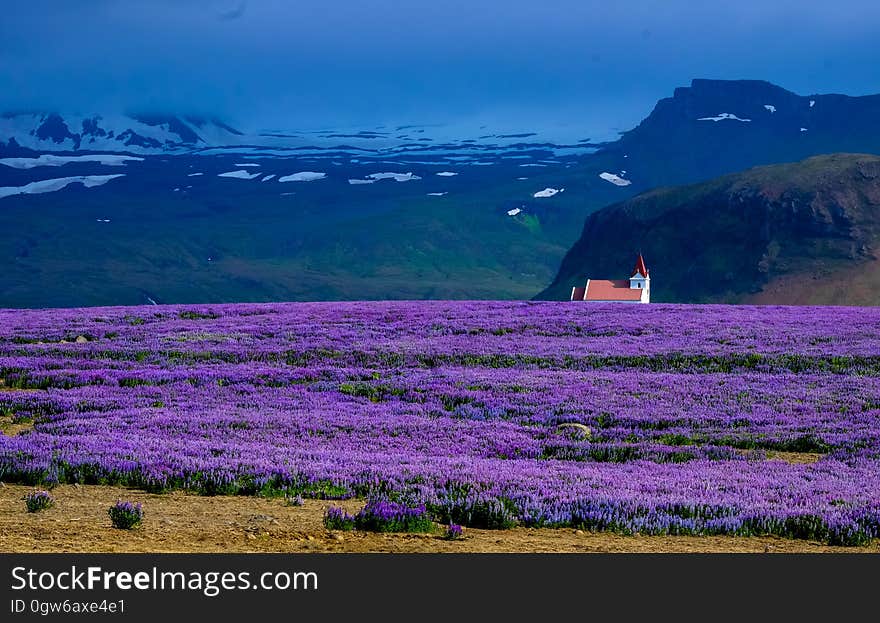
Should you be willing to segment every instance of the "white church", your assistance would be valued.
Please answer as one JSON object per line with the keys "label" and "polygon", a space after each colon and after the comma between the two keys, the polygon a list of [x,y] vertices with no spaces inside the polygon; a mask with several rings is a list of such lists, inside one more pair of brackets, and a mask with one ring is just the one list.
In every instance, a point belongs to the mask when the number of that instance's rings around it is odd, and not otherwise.
{"label": "white church", "polygon": [[643,257],[639,254],[634,268],[628,280],[607,280],[587,279],[584,287],[572,287],[571,301],[637,303],[646,304],[650,302],[650,281],[649,272],[645,265]]}

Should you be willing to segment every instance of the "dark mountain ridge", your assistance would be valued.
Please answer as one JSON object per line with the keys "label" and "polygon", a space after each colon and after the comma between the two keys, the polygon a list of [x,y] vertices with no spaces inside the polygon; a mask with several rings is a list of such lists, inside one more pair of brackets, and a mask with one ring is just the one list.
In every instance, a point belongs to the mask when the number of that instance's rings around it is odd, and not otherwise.
{"label": "dark mountain ridge", "polygon": [[675,89],[673,96],[659,101],[652,112],[637,127],[622,134],[618,141],[601,145],[598,155],[613,163],[614,167],[627,171],[626,177],[633,182],[633,190],[645,190],[659,186],[685,184],[709,179],[758,165],[798,161],[814,155],[830,153],[880,153],[880,95],[850,96],[833,94],[802,96],[765,81],[694,79],[690,86]]}
{"label": "dark mountain ridge", "polygon": [[880,304],[880,291],[874,291],[868,282],[856,288],[835,287],[833,296],[821,293],[823,283],[847,284],[851,277],[873,274],[877,267],[875,254],[880,236],[880,157],[860,154],[837,154],[814,157],[797,163],[760,167],[691,186],[656,189],[598,211],[588,217],[581,236],[565,257],[555,281],[538,298],[567,299],[572,285],[581,285],[585,278],[624,278],[637,250],[643,253],[651,270],[653,302],[742,302],[752,300],[774,303],[815,302],[842,304]]}

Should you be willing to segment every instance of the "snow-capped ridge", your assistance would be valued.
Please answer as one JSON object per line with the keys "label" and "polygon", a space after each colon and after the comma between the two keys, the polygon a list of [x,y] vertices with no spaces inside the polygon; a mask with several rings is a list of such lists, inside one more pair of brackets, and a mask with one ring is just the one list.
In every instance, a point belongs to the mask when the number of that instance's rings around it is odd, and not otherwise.
{"label": "snow-capped ridge", "polygon": [[159,114],[136,114],[92,115],[27,112],[0,115],[0,146],[11,145],[38,151],[111,151],[149,154],[167,152],[184,151],[215,144],[235,144],[240,142],[242,133],[219,121]]}

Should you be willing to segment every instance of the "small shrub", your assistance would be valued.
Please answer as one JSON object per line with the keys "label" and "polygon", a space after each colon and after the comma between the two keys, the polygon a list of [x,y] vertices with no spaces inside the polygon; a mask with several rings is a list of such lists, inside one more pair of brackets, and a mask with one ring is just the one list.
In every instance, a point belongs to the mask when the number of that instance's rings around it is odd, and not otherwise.
{"label": "small shrub", "polygon": [[134,504],[127,501],[117,501],[115,505],[109,508],[108,513],[114,527],[120,529],[132,529],[141,524],[143,517],[143,509],[140,503]]}
{"label": "small shrub", "polygon": [[446,527],[444,535],[444,539],[449,540],[460,540],[464,538],[463,530],[461,526],[457,524],[451,523]]}
{"label": "small shrub", "polygon": [[424,505],[410,506],[406,504],[385,499],[369,500],[366,506],[354,517],[356,525],[359,529],[380,532],[431,532],[433,528],[433,523],[428,515]]}
{"label": "small shrub", "polygon": [[326,511],[324,515],[323,522],[324,526],[328,529],[347,530],[352,530],[355,526],[355,518],[347,513],[341,507],[331,506]]}
{"label": "small shrub", "polygon": [[47,509],[54,505],[55,501],[48,491],[42,490],[37,490],[27,494],[24,498],[28,512],[32,513]]}
{"label": "small shrub", "polygon": [[352,492],[346,487],[327,480],[322,480],[309,483],[301,488],[299,492],[306,497],[312,498],[333,500],[346,499],[352,497]]}
{"label": "small shrub", "polygon": [[215,319],[221,317],[217,314],[212,312],[202,312],[187,310],[179,313],[178,316],[181,319],[188,320],[211,319]]}
{"label": "small shrub", "polygon": [[517,525],[517,517],[513,503],[506,499],[491,498],[480,500],[463,499],[460,493],[452,496],[443,503],[432,507],[437,520],[443,523],[455,523],[474,528],[493,529],[507,529]]}
{"label": "small shrub", "polygon": [[488,529],[507,529],[517,525],[516,517],[510,504],[507,500],[497,499],[491,499],[475,505],[473,511],[473,519],[477,525],[483,525]]}

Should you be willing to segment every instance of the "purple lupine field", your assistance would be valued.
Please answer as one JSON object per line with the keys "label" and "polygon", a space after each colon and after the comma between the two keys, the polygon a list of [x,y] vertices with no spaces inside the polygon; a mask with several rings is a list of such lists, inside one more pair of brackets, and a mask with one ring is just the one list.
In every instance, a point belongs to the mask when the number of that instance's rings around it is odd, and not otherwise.
{"label": "purple lupine field", "polygon": [[0,416],[34,424],[31,431],[0,438],[0,481],[47,485],[66,482],[118,484],[150,490],[188,489],[206,494],[254,494],[333,498],[358,497],[427,509],[434,521],[478,527],[569,526],[626,533],[776,535],[857,546],[880,535],[880,309],[642,305],[629,306],[517,302],[367,302],[132,307],[0,312]]}

